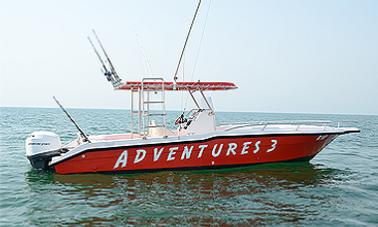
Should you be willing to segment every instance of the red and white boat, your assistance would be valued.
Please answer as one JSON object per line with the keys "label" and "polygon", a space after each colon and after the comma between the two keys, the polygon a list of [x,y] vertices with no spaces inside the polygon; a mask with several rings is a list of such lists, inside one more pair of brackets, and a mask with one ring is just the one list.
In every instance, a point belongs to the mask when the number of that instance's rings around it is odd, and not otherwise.
{"label": "red and white boat", "polygon": [[[101,43],[99,42],[110,66],[109,70],[95,48],[95,51],[103,66],[107,79],[112,82],[115,89],[129,91],[131,95],[131,118],[130,133],[106,135],[93,135],[87,136],[67,113],[80,132],[77,139],[65,145],[61,144],[59,136],[51,132],[34,132],[26,139],[26,154],[32,166],[37,169],[51,170],[61,174],[87,173],[94,172],[124,172],[193,169],[205,168],[207,169],[231,167],[264,163],[295,161],[309,161],[338,136],[346,133],[359,132],[358,128],[331,127],[329,122],[319,121],[286,121],[241,123],[226,125],[216,125],[216,114],[209,98],[205,96],[204,91],[224,91],[238,88],[234,83],[226,82],[176,82],[179,62],[173,82],[167,82],[160,78],[145,78],[140,81],[132,81],[122,82],[115,70]],[[171,129],[167,127],[165,104],[165,92],[188,92],[193,101],[195,107],[185,115],[181,114],[176,121],[177,129]],[[199,99],[204,102],[200,105]]]}
{"label": "red and white boat", "polygon": [[[195,82],[177,83],[177,90],[173,90],[173,83],[161,82],[125,82],[116,88],[120,90],[129,90],[133,99],[136,92],[139,109],[135,110],[132,105],[131,112],[132,123],[136,121],[135,125],[140,131],[136,133],[88,136],[79,135],[77,139],[62,147],[58,136],[50,132],[34,132],[27,140],[26,145],[27,155],[33,167],[40,169],[52,170],[60,174],[99,172],[149,171],[181,169],[219,168],[265,163],[306,160],[310,160],[339,135],[360,131],[356,128],[330,127],[327,122],[320,121],[274,122],[268,122],[222,125],[216,126],[216,114],[209,101],[202,93],[208,90],[227,90],[237,88],[233,83],[215,82]],[[164,105],[164,100],[152,100],[151,97],[158,95],[163,98],[165,90],[189,92],[192,96],[194,102],[198,107],[190,111],[187,118],[181,115],[176,121],[178,125],[177,130],[171,130],[166,127]],[[201,108],[193,93],[200,93],[207,106]],[[163,106],[161,113],[152,109],[152,105],[158,105]],[[153,116],[159,117],[160,121],[152,120]]]}

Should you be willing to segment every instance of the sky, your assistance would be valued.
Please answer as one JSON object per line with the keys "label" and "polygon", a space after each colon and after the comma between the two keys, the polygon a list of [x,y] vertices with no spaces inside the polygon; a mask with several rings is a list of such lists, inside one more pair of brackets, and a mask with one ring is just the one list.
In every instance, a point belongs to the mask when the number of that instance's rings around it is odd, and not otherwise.
{"label": "sky", "polygon": [[[308,113],[378,114],[378,1],[374,0],[263,0],[203,0],[187,49],[179,75],[179,80],[228,81],[236,83],[240,89],[231,91],[210,93],[216,111]],[[168,81],[172,80],[184,40],[197,4],[197,0],[96,0],[67,0],[63,1],[47,0],[21,1],[17,0],[0,0],[0,107],[57,107],[52,98],[54,94],[65,106],[75,108],[129,108],[130,102],[129,92],[114,91],[100,71],[100,65],[86,37],[91,34],[92,27],[96,30],[121,77],[125,80],[140,80],[144,77],[162,77]],[[169,93],[167,97],[167,108],[175,110],[191,107],[186,100],[187,94]]]}

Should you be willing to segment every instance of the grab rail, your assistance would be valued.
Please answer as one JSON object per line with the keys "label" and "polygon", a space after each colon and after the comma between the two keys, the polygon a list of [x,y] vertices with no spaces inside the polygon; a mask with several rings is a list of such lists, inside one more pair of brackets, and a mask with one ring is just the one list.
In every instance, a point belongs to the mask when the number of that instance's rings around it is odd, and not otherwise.
{"label": "grab rail", "polygon": [[[313,124],[321,124],[325,127],[329,125],[332,121],[309,120],[308,120],[300,120],[296,121],[265,121],[249,123],[238,123],[240,124],[224,130],[226,131],[230,131],[238,129],[243,128],[254,126],[263,126],[262,129],[263,132],[268,126],[272,124],[279,125],[286,124],[293,125],[297,125],[296,131],[298,131],[301,125],[306,124],[312,123]],[[219,126],[227,126],[230,124],[222,124]],[[339,123],[338,126],[339,128]]]}

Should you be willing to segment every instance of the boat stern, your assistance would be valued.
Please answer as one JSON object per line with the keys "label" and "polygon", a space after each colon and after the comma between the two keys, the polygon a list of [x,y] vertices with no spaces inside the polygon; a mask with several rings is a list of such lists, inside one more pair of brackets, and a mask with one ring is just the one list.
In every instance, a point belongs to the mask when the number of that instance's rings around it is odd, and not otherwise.
{"label": "boat stern", "polygon": [[59,136],[52,132],[42,131],[33,132],[26,140],[25,145],[26,152],[26,156],[33,168],[43,170],[49,170],[49,162],[51,161],[52,157],[60,155],[62,150],[62,145]]}

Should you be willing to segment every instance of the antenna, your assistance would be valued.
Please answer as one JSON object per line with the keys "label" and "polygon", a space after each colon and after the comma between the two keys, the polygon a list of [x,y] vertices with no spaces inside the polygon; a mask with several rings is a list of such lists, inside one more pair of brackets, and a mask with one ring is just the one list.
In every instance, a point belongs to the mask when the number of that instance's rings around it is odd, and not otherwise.
{"label": "antenna", "polygon": [[54,101],[55,101],[66,115],[69,119],[75,126],[79,132],[81,137],[82,137],[84,142],[88,142],[91,143],[91,142],[87,136],[84,132],[79,126],[76,122],[72,117],[65,109],[56,98],[57,97],[53,96]]}
{"label": "antenna", "polygon": [[111,61],[103,46],[94,29],[92,29],[92,31],[97,41],[103,52],[103,53],[105,56],[109,64],[111,72],[115,79],[115,82],[118,83],[121,81],[121,80],[116,71],[114,66]]}
{"label": "antenna", "polygon": [[99,60],[102,65],[102,71],[106,77],[108,81],[112,82],[114,85],[114,79],[111,75],[111,73],[107,68],[104,61],[103,60],[97,50],[89,36],[87,37],[90,43],[93,48],[93,49]]}
{"label": "antenna", "polygon": [[146,69],[147,67],[147,72],[151,77],[152,73],[152,70],[151,65],[149,59],[146,54],[145,48],[143,46],[138,34],[136,32],[136,37],[139,47],[144,58],[145,64]]}
{"label": "antenna", "polygon": [[174,76],[174,84],[176,84],[177,78],[178,80],[177,74],[179,70],[179,69],[183,56],[187,43],[189,39],[190,34],[196,18],[198,12],[201,4],[201,0],[199,0],[195,13],[193,18],[187,35],[186,38],[181,54],[179,60]]}

